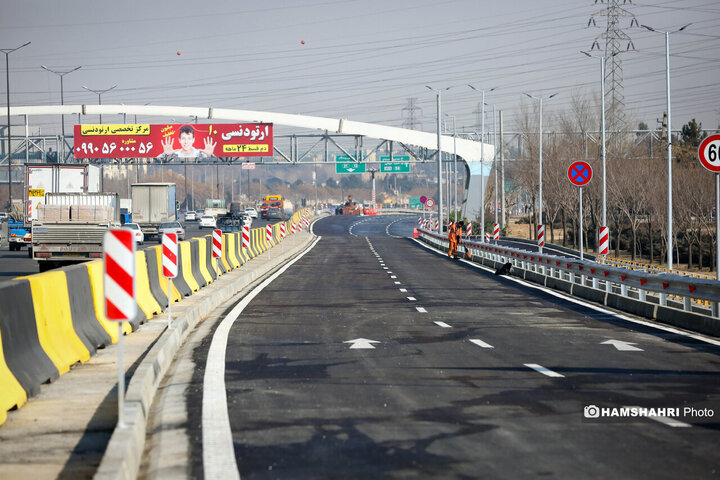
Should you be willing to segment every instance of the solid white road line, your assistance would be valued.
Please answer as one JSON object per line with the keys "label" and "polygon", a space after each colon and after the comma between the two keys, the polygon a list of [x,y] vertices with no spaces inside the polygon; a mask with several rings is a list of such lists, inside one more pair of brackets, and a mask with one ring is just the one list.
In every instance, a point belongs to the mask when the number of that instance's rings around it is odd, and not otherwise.
{"label": "solid white road line", "polygon": [[564,375],[558,373],[541,366],[542,365],[534,364],[523,364],[526,366],[538,372],[550,377],[563,378],[564,378]]}
{"label": "solid white road line", "polygon": [[416,306],[416,310],[421,313],[427,313],[427,310],[422,307]]}
{"label": "solid white road line", "polygon": [[[646,416],[648,418],[671,427],[678,428],[687,428],[691,427],[691,425],[671,417],[663,416]],[[636,406],[634,407],[630,406],[624,408],[633,408],[640,409],[641,407]]]}
{"label": "solid white road line", "polygon": [[229,332],[234,322],[246,307],[263,289],[315,247],[322,237],[318,237],[310,247],[285,265],[255,288],[238,303],[222,321],[215,331],[208,353],[203,383],[202,418],[203,470],[205,478],[239,479],[240,477],[234,450],[234,444],[230,427],[225,384],[225,356]]}
{"label": "solid white road line", "polygon": [[440,321],[434,321],[435,324],[443,328],[452,328],[451,326],[444,322]]}
{"label": "solid white road line", "polygon": [[490,349],[494,348],[493,346],[481,340],[477,339],[470,339],[470,343],[471,342],[481,347],[481,348],[485,348]]}

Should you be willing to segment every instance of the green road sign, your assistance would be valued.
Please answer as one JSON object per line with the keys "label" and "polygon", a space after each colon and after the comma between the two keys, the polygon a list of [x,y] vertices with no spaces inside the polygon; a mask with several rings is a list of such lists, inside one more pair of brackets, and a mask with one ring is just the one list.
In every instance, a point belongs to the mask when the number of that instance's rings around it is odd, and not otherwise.
{"label": "green road sign", "polygon": [[386,162],[380,163],[380,172],[385,173],[410,173],[410,163],[397,162],[393,161],[394,162]]}
{"label": "green road sign", "polygon": [[409,197],[409,208],[418,208],[416,209],[422,208],[422,205],[420,201],[420,197]]}
{"label": "green road sign", "polygon": [[366,173],[366,164],[362,163],[348,162],[343,163],[336,163],[336,173],[339,174]]}
{"label": "green road sign", "polygon": [[[392,162],[409,162],[410,160],[410,156],[408,155],[395,155],[394,154]],[[390,160],[390,156],[388,155],[384,155],[379,157],[381,163],[382,162],[389,162]]]}

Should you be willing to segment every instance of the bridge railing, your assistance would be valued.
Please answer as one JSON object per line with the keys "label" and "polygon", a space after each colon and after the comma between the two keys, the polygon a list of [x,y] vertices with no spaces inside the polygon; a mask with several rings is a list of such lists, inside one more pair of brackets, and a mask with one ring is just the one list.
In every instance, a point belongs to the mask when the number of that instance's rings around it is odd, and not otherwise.
{"label": "bridge railing", "polygon": [[[638,300],[645,302],[649,291],[658,295],[660,305],[668,306],[668,297],[673,296],[682,298],[682,309],[691,313],[693,298],[713,303],[713,316],[718,317],[717,302],[720,302],[720,281],[698,278],[668,273],[653,273],[614,266],[593,261],[581,260],[562,256],[545,254],[499,245],[463,239],[460,243],[461,247],[467,248],[474,257],[483,258],[500,264],[511,263],[513,267],[548,277],[558,279],[611,293],[619,291],[620,295],[627,297],[630,291],[636,292]],[[433,231],[419,229],[419,234],[422,239],[443,249],[448,249],[448,238]]]}

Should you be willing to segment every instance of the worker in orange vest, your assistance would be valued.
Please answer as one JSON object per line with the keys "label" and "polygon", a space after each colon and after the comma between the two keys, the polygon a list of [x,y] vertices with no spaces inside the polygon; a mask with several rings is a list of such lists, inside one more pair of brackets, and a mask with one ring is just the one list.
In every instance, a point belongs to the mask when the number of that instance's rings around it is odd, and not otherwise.
{"label": "worker in orange vest", "polygon": [[457,254],[458,238],[456,222],[452,222],[448,224],[447,232],[448,230],[448,237],[449,245],[448,256],[452,258],[457,258]]}

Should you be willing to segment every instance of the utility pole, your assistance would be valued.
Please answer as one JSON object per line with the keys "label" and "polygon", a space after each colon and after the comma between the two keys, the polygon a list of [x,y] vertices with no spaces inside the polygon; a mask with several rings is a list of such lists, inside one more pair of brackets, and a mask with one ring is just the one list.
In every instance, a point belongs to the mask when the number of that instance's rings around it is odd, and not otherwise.
{"label": "utility pole", "polygon": [[8,49],[0,49],[3,54],[5,54],[6,76],[6,87],[7,109],[7,144],[8,166],[8,208],[12,209],[12,161],[11,138],[10,102],[9,68],[9,54],[22,48],[30,44],[32,42],[28,42],[16,48]]}
{"label": "utility pole", "polygon": [[[607,0],[607,8],[592,14],[587,26],[597,26],[595,18],[605,17],[605,31],[596,37],[593,42],[590,50],[603,50],[604,61],[610,63],[605,80],[605,90],[608,121],[608,129],[613,143],[617,148],[620,138],[620,133],[626,128],[622,62],[619,54],[625,51],[634,51],[635,47],[630,37],[620,26],[621,18],[630,18],[630,28],[640,26],[633,13],[619,6],[620,0]],[[623,0],[623,2],[632,4],[632,0]]]}
{"label": "utility pole", "polygon": [[[41,65],[41,68],[60,77],[60,85],[61,105],[64,105],[64,98],[63,77],[68,74],[73,72],[81,68],[81,66],[79,66],[69,70],[63,71],[54,70],[49,68],[44,65]],[[63,164],[65,160],[65,133],[64,114],[61,114],[61,128],[62,140],[60,144],[60,160]]]}
{"label": "utility pole", "polygon": [[505,229],[506,223],[505,187],[505,179],[504,156],[504,148],[503,125],[503,114],[502,110],[499,110],[499,119],[500,151],[500,185],[501,193],[500,197],[501,207],[501,220],[500,224],[501,230]]}
{"label": "utility pole", "polygon": [[[84,85],[81,87],[89,91],[98,95],[98,105],[101,105],[101,96],[103,93],[107,93],[108,91],[112,90],[118,86],[116,85],[104,90],[95,90],[91,89]],[[102,116],[103,115],[99,114],[99,123],[102,124]]]}

